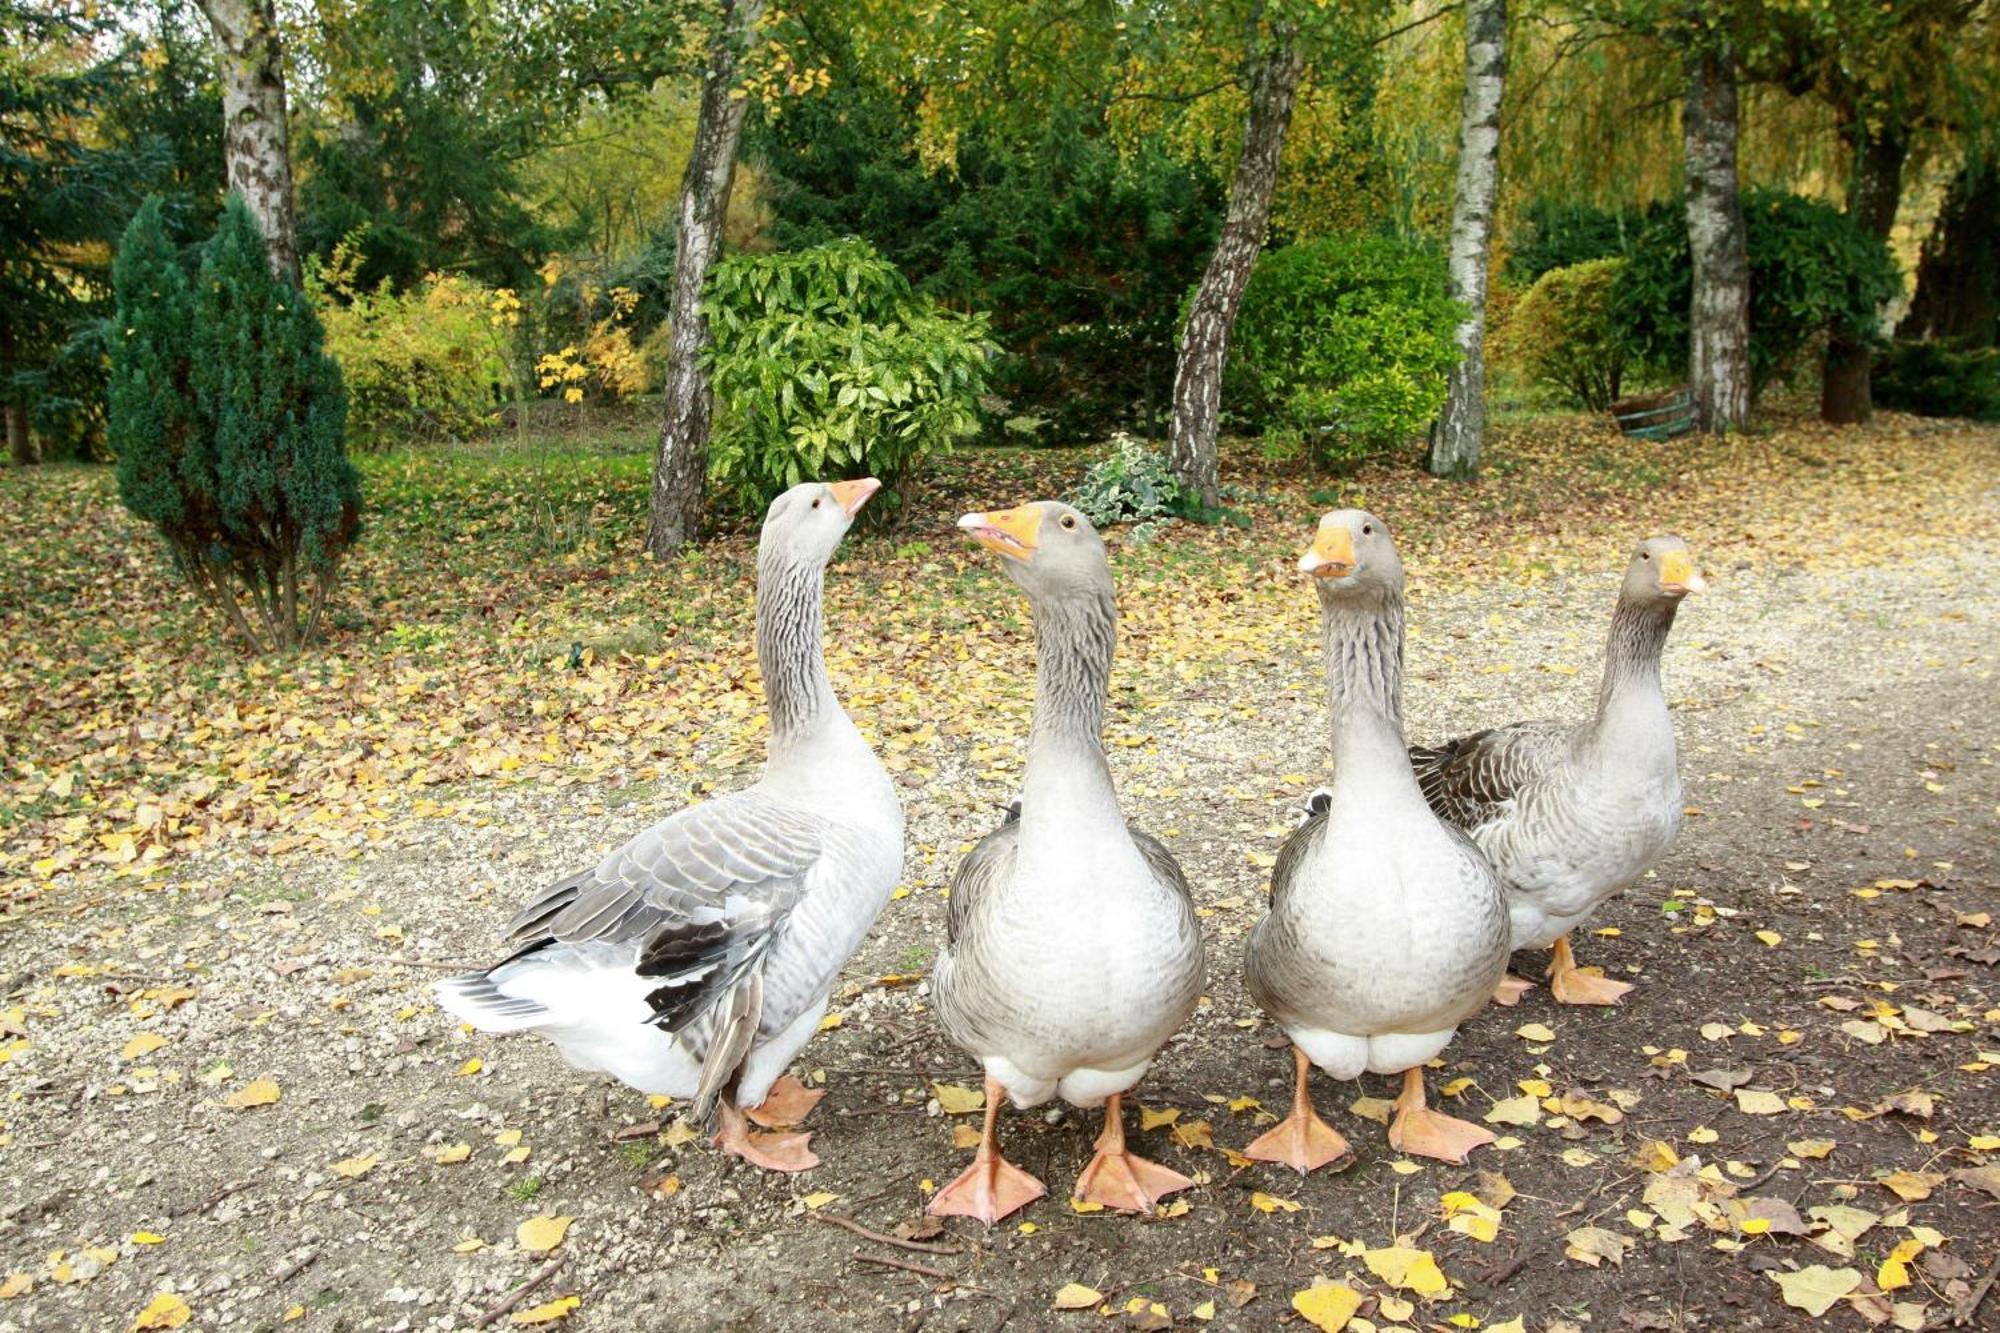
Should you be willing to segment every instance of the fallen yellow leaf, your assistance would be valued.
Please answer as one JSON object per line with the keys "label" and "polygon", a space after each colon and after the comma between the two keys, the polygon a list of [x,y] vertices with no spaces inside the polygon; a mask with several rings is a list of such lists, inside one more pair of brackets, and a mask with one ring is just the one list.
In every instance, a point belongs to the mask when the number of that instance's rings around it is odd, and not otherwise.
{"label": "fallen yellow leaf", "polygon": [[1325,1285],[1317,1285],[1296,1293],[1291,1297],[1291,1307],[1311,1325],[1324,1333],[1343,1333],[1363,1302],[1362,1294],[1342,1283],[1330,1283]]}
{"label": "fallen yellow leaf", "polygon": [[193,1312],[183,1298],[172,1292],[163,1292],[156,1295],[136,1317],[132,1326],[133,1330],[165,1330],[179,1328],[187,1324],[193,1318]]}
{"label": "fallen yellow leaf", "polygon": [[225,1099],[225,1105],[232,1109],[243,1110],[273,1104],[281,1099],[281,1089],[273,1079],[259,1078],[246,1085]]}
{"label": "fallen yellow leaf", "polygon": [[552,1250],[561,1244],[574,1219],[569,1215],[556,1216],[540,1215],[521,1222],[517,1227],[516,1238],[519,1248],[530,1253],[544,1253]]}
{"label": "fallen yellow leaf", "polygon": [[932,1091],[944,1113],[950,1115],[969,1114],[982,1111],[985,1106],[985,1095],[983,1091],[950,1084],[933,1084]]}
{"label": "fallen yellow leaf", "polygon": [[536,1325],[562,1321],[570,1313],[580,1306],[580,1296],[567,1295],[529,1309],[518,1311],[511,1315],[511,1322],[516,1325]]}
{"label": "fallen yellow leaf", "polygon": [[1066,1311],[1088,1309],[1097,1305],[1102,1299],[1101,1293],[1095,1289],[1079,1283],[1069,1282],[1058,1289],[1052,1300],[1052,1309]]}

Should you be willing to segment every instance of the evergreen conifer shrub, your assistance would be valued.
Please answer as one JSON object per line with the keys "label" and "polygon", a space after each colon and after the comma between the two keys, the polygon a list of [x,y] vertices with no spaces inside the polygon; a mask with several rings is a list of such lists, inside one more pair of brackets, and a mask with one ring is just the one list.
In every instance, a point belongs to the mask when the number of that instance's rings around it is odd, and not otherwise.
{"label": "evergreen conifer shrub", "polygon": [[158,202],[149,201],[128,228],[115,265],[116,312],[110,398],[110,439],[116,451],[121,498],[132,512],[161,531],[178,570],[256,652],[295,648],[315,638],[338,559],[359,533],[360,477],[344,451],[345,396],[338,367],[323,351],[321,326],[303,292],[272,275],[262,237],[242,201],[232,198],[191,282],[160,224]]}

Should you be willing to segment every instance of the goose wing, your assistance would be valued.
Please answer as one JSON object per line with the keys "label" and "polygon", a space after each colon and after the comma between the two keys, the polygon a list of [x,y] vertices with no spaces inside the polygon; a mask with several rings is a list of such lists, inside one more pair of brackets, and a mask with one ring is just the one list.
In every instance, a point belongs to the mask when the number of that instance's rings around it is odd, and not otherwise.
{"label": "goose wing", "polygon": [[526,907],[507,927],[508,937],[522,954],[553,945],[637,943],[637,975],[659,981],[648,997],[656,1026],[678,1034],[698,1023],[708,1029],[698,1104],[705,1104],[731,1077],[758,1031],[764,999],[763,964],[827,850],[828,830],[822,819],[751,790],[726,795],[685,810],[653,825],[589,870],[559,881]]}
{"label": "goose wing", "polygon": [[1434,812],[1442,821],[1461,829],[1471,829],[1504,812],[1523,786],[1549,771],[1566,754],[1572,728],[1554,720],[1536,720],[1480,731],[1434,747],[1410,746],[1409,754],[1421,791]]}
{"label": "goose wing", "polygon": [[1003,883],[1012,865],[1019,836],[1020,802],[1017,798],[1008,805],[1002,823],[983,838],[963,859],[954,875],[947,901],[946,936],[948,947],[959,941],[978,901],[997,883]]}

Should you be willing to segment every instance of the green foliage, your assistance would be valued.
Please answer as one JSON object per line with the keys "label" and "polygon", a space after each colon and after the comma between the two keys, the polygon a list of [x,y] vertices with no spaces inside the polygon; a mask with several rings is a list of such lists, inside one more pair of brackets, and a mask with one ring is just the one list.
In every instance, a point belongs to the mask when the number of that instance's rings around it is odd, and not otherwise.
{"label": "green foliage", "polygon": [[232,195],[215,236],[204,246],[197,278],[189,285],[152,201],[134,218],[116,262],[117,334],[112,347],[112,438],[118,450],[120,494],[135,514],[160,529],[181,572],[255,650],[294,648],[314,637],[337,560],[359,531],[359,476],[343,450],[345,402],[338,366],[322,352],[320,324],[304,294],[271,275],[262,238],[245,206]]}
{"label": "green foliage", "polygon": [[[1750,297],[1750,363],[1753,395],[1790,374],[1808,341],[1831,330],[1867,342],[1878,336],[1878,308],[1899,291],[1898,271],[1886,245],[1831,205],[1780,191],[1752,190],[1744,194]],[[1648,211],[1647,222],[1612,290],[1613,321],[1635,360],[1666,374],[1680,375],[1686,365],[1692,276],[1684,209],[1679,204],[1661,204]]]}
{"label": "green foliage", "polygon": [[1186,496],[1163,456],[1128,434],[1120,433],[1113,438],[1113,451],[1088,469],[1070,502],[1099,528],[1130,522],[1138,524],[1138,534],[1149,534],[1160,521],[1180,517],[1192,517],[1199,508],[1198,497]]}
{"label": "green foliage", "polygon": [[906,278],[862,240],[847,239],[795,252],[729,258],[715,269],[704,308],[714,333],[711,369],[718,412],[710,453],[710,480],[740,506],[754,511],[783,489],[804,480],[878,476],[892,492],[902,476],[978,427],[978,396],[984,391],[991,353],[985,316],[950,313],[912,292]]}
{"label": "green foliage", "polygon": [[1579,203],[1566,203],[1539,197],[1526,207],[1510,236],[1506,272],[1516,282],[1532,283],[1551,270],[1571,267],[1593,260],[1620,256],[1626,253],[1644,227],[1647,215],[1636,209],[1609,210]]}
{"label": "green foliage", "polygon": [[1445,261],[1435,250],[1383,236],[1345,234],[1288,246],[1261,256],[1245,290],[1224,375],[1223,404],[1243,427],[1264,432],[1266,447],[1281,456],[1307,452],[1321,462],[1343,461],[1401,444],[1422,429],[1444,402],[1448,375],[1460,356],[1453,336],[1461,308],[1445,296]]}
{"label": "green foliage", "polygon": [[2000,348],[1959,346],[1945,341],[1897,341],[1876,365],[1873,377],[1873,398],[1877,405],[1920,415],[1968,417],[1987,421],[2000,420]]}
{"label": "green foliage", "polygon": [[1620,394],[1627,353],[1611,320],[1611,292],[1626,260],[1606,257],[1546,271],[1512,309],[1496,341],[1499,358],[1520,367],[1532,380],[1555,391],[1566,403],[1593,411],[1604,411]]}
{"label": "green foliage", "polygon": [[492,425],[496,385],[513,387],[506,342],[511,302],[465,277],[429,275],[414,288],[399,293],[387,278],[372,289],[359,287],[360,250],[355,236],[337,244],[328,260],[308,259],[305,289],[321,313],[327,353],[339,364],[348,393],[347,427],[349,442],[363,451],[380,451],[403,441],[466,438]]}
{"label": "green foliage", "polygon": [[781,115],[751,127],[751,145],[769,172],[777,209],[771,235],[787,249],[857,234],[898,265],[920,291],[960,310],[990,310],[1000,352],[991,381],[1014,415],[1041,419],[1039,438],[1051,444],[1099,437],[1119,423],[1148,427],[1162,418],[1171,396],[1179,298],[1201,274],[1219,222],[1223,195],[1209,170],[1180,162],[1150,137],[1126,152],[1111,140],[1100,113],[1059,104],[1018,138],[975,125],[957,140],[953,170],[919,160],[920,103],[883,89],[837,82],[828,94],[784,107]]}

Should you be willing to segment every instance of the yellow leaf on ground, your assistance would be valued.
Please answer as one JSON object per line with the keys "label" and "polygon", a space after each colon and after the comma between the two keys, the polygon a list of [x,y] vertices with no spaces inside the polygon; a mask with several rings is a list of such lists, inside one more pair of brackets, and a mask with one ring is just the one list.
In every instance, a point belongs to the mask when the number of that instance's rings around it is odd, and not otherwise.
{"label": "yellow leaf on ground", "polygon": [[232,1109],[240,1110],[264,1106],[278,1102],[281,1098],[281,1090],[276,1081],[268,1078],[258,1078],[225,1098],[225,1105]]}
{"label": "yellow leaf on ground", "polygon": [[1761,930],[1754,933],[1756,938],[1769,947],[1777,947],[1782,941],[1782,937],[1778,932],[1769,930]]}
{"label": "yellow leaf on ground", "polygon": [[1495,1102],[1483,1117],[1486,1123],[1529,1126],[1540,1123],[1543,1114],[1539,1101],[1531,1094],[1524,1095]]}
{"label": "yellow leaf on ground", "polygon": [[1739,1088],[1734,1094],[1738,1109],[1745,1114],[1766,1115],[1781,1113],[1787,1109],[1784,1100],[1776,1094],[1763,1089]]}
{"label": "yellow leaf on ground", "polygon": [[1166,1125],[1172,1125],[1178,1118],[1181,1111],[1177,1108],[1167,1108],[1155,1109],[1141,1107],[1141,1131],[1148,1131]]}
{"label": "yellow leaf on ground", "polygon": [[139,1231],[132,1234],[130,1238],[131,1243],[135,1245],[155,1245],[164,1243],[166,1237],[160,1234],[146,1231]]}
{"label": "yellow leaf on ground", "polygon": [[1525,1040],[1532,1042],[1552,1042],[1556,1036],[1555,1032],[1542,1023],[1528,1023],[1517,1028],[1514,1034]]}
{"label": "yellow leaf on ground", "polygon": [[517,1228],[516,1238],[519,1248],[529,1253],[544,1253],[552,1250],[561,1244],[574,1219],[569,1215],[556,1216],[540,1215],[520,1223]]}
{"label": "yellow leaf on ground", "polygon": [[1301,1211],[1302,1205],[1298,1202],[1259,1191],[1252,1193],[1250,1201],[1252,1206],[1265,1213],[1274,1213],[1280,1210],[1291,1212]]}
{"label": "yellow leaf on ground", "polygon": [[0,1280],[0,1300],[11,1300],[30,1292],[33,1286],[33,1279],[26,1273],[14,1272],[7,1275],[4,1280]]}
{"label": "yellow leaf on ground", "polygon": [[528,1309],[511,1314],[511,1322],[516,1325],[537,1325],[557,1322],[563,1320],[581,1304],[580,1297],[572,1294]]}
{"label": "yellow leaf on ground", "polygon": [[839,1013],[826,1013],[819,1021],[817,1030],[825,1031],[840,1027],[844,1021],[843,1015]]}
{"label": "yellow leaf on ground", "polygon": [[1291,1297],[1291,1307],[1310,1324],[1324,1333],[1342,1333],[1364,1301],[1362,1295],[1345,1284],[1333,1283],[1326,1285],[1318,1285],[1296,1293]]}
{"label": "yellow leaf on ground", "polygon": [[1624,1255],[1633,1243],[1630,1239],[1613,1232],[1593,1226],[1575,1228],[1564,1237],[1566,1256],[1595,1268],[1607,1259],[1615,1266],[1621,1266]]}
{"label": "yellow leaf on ground", "polygon": [[1806,1159],[1824,1159],[1836,1148],[1835,1140],[1809,1139],[1787,1142],[1787,1148],[1795,1156]]}
{"label": "yellow leaf on ground", "polygon": [[1057,1290],[1052,1301],[1052,1308],[1056,1310],[1079,1310],[1093,1308],[1103,1299],[1098,1290],[1079,1283],[1069,1282]]}
{"label": "yellow leaf on ground", "polygon": [[1900,1169],[1877,1178],[1877,1183],[1888,1189],[1907,1202],[1917,1202],[1929,1198],[1937,1184],[1942,1183],[1944,1176],[1933,1173],[1916,1173]]}
{"label": "yellow leaf on ground", "polygon": [[1451,1288],[1429,1251],[1398,1246],[1365,1251],[1362,1257],[1369,1270],[1391,1286],[1412,1291],[1429,1299],[1448,1295]]}
{"label": "yellow leaf on ground", "polygon": [[457,1164],[468,1160],[471,1150],[470,1145],[465,1142],[439,1146],[431,1152],[432,1160],[441,1165]]}
{"label": "yellow leaf on ground", "polygon": [[1910,1285],[1911,1280],[1907,1266],[1924,1248],[1924,1242],[1916,1239],[1907,1239],[1897,1244],[1879,1267],[1876,1277],[1876,1286],[1883,1291],[1896,1290]]}
{"label": "yellow leaf on ground", "polygon": [[135,1035],[125,1043],[120,1053],[122,1059],[129,1061],[139,1059],[167,1045],[168,1039],[156,1032],[143,1032]]}
{"label": "yellow leaf on ground", "polygon": [[172,1292],[163,1292],[156,1295],[136,1317],[132,1326],[133,1330],[167,1330],[183,1327],[193,1318],[193,1312],[183,1298]]}
{"label": "yellow leaf on ground", "polygon": [[477,1057],[473,1057],[466,1060],[457,1070],[458,1076],[464,1077],[475,1076],[482,1072],[484,1068],[483,1060]]}
{"label": "yellow leaf on ground", "polygon": [[969,1114],[982,1111],[985,1106],[985,1095],[983,1091],[950,1084],[933,1084],[932,1091],[944,1113],[950,1115]]}
{"label": "yellow leaf on ground", "polygon": [[1663,1141],[1650,1139],[1642,1142],[1629,1160],[1633,1166],[1650,1173],[1661,1173],[1672,1169],[1680,1160],[1674,1149]]}
{"label": "yellow leaf on ground", "polygon": [[957,1149],[977,1148],[982,1141],[982,1132],[970,1124],[958,1123],[952,1126],[952,1146]]}
{"label": "yellow leaf on ground", "polygon": [[357,1179],[369,1173],[379,1162],[379,1156],[375,1154],[367,1154],[341,1160],[333,1163],[330,1169],[337,1175],[347,1179]]}
{"label": "yellow leaf on ground", "polygon": [[1830,1269],[1823,1265],[1816,1264],[1795,1272],[1773,1272],[1769,1275],[1780,1288],[1784,1302],[1815,1317],[1822,1315],[1838,1301],[1855,1290],[1862,1281],[1861,1274],[1853,1268]]}
{"label": "yellow leaf on ground", "polygon": [[829,1191],[818,1191],[804,1196],[802,1200],[805,1207],[810,1210],[817,1210],[834,1201],[840,1196],[836,1193]]}

